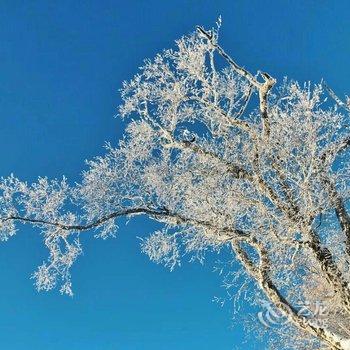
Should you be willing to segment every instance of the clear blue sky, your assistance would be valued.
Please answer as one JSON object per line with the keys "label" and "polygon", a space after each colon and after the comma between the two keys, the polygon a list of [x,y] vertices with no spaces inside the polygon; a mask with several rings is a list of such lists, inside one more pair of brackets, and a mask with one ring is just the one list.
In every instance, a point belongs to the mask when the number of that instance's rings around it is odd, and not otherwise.
{"label": "clear blue sky", "polygon": [[[113,116],[119,103],[118,90],[123,80],[131,77],[146,57],[152,57],[161,49],[172,46],[174,39],[193,30],[196,24],[211,26],[221,13],[223,20],[221,43],[241,64],[252,70],[263,69],[279,79],[286,75],[295,79],[318,81],[323,77],[339,93],[349,93],[350,28],[349,23],[350,5],[348,1],[301,0],[287,1],[236,0],[217,1],[29,1],[1,0],[0,6],[0,140],[2,147],[0,166],[0,174],[6,176],[12,172],[23,180],[32,181],[40,175],[55,177],[67,176],[71,182],[79,181],[79,174],[84,168],[84,160],[103,153],[102,146],[106,140],[115,143],[121,135],[123,125]],[[16,237],[0,246],[0,343],[2,348],[10,350],[34,349],[151,350],[235,349],[261,349],[263,345],[242,345],[242,328],[231,329],[230,305],[221,308],[210,300],[215,296],[225,296],[225,291],[220,286],[221,278],[212,272],[212,261],[217,257],[210,257],[208,266],[185,263],[173,273],[148,261],[147,257],[139,253],[139,242],[136,237],[151,231],[153,226],[149,221],[139,218],[126,226],[122,226],[117,239],[105,241],[84,238],[84,254],[73,268],[74,298],[60,296],[58,292],[36,293],[29,276],[47,256],[39,235],[28,227],[23,228]]]}

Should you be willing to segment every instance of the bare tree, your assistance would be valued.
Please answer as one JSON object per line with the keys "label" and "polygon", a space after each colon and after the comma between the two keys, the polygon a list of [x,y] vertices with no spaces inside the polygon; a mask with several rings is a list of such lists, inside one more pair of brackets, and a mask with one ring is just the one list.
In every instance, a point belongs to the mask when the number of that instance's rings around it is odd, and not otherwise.
{"label": "bare tree", "polygon": [[[177,50],[166,50],[152,60],[146,60],[139,73],[131,81],[123,83],[120,115],[129,121],[124,137],[116,148],[108,145],[106,155],[88,162],[89,169],[83,172],[81,183],[70,187],[64,178],[60,181],[41,178],[31,186],[13,177],[2,178],[0,186],[1,238],[6,240],[16,233],[16,223],[30,223],[42,231],[45,244],[49,250],[49,258],[34,274],[37,290],[50,290],[58,285],[62,293],[72,294],[69,268],[81,252],[79,237],[82,231],[97,230],[96,236],[104,238],[115,234],[117,218],[144,214],[163,224],[163,229],[142,240],[142,250],[155,262],[174,268],[185,253],[200,257],[208,250],[230,246],[244,273],[262,293],[275,312],[288,320],[278,329],[270,344],[272,349],[350,349],[350,279],[349,270],[350,240],[348,148],[350,137],[347,127],[349,107],[337,97],[331,89],[321,84],[313,86],[285,80],[276,88],[276,80],[267,73],[259,72],[255,75],[237,64],[218,43],[219,24],[209,32],[198,26],[196,32],[177,41]],[[326,95],[333,97],[334,105],[327,101]]]}

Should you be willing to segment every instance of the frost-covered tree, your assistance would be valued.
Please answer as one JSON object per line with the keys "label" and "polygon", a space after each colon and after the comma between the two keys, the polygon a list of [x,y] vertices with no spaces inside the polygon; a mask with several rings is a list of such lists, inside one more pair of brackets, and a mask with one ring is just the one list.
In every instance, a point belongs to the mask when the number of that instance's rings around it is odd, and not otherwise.
{"label": "frost-covered tree", "polygon": [[[253,74],[238,65],[218,44],[218,27],[208,31],[198,27],[196,32],[177,41],[175,50],[166,50],[151,60],[146,60],[139,73],[131,80],[123,83],[120,116],[128,121],[124,137],[116,148],[108,145],[106,155],[90,160],[80,183],[72,186],[65,180],[49,180],[43,177],[30,186],[14,177],[2,178],[0,183],[1,239],[5,241],[15,234],[17,223],[28,223],[40,229],[50,257],[33,275],[38,290],[48,290],[58,287],[62,293],[71,294],[70,268],[82,250],[79,240],[80,231],[96,230],[96,237],[106,238],[115,234],[118,217],[145,215],[163,224],[162,229],[143,239],[141,248],[152,260],[173,269],[185,254],[202,258],[207,250],[229,247],[241,268],[235,273],[254,284],[260,298],[270,305],[264,320],[274,323],[279,317],[284,319],[271,341],[271,349],[350,349],[350,276],[349,155],[350,135],[347,127],[349,104],[340,100],[325,84],[312,85],[285,80],[277,88],[275,79],[265,72]],[[241,287],[237,286],[236,293],[241,295]],[[327,102],[327,94],[335,103]]]}

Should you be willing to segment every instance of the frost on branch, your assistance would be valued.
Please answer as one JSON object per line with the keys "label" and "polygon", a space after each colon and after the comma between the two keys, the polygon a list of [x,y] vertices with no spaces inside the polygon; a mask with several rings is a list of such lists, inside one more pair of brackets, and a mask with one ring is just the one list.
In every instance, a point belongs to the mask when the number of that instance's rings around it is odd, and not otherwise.
{"label": "frost on branch", "polygon": [[73,292],[71,286],[70,273],[70,269],[77,257],[82,252],[78,237],[69,243],[66,233],[58,232],[57,230],[50,233],[46,233],[45,244],[49,250],[50,254],[48,261],[43,263],[32,276],[35,280],[35,284],[38,291],[42,290],[47,291],[52,289],[59,285],[60,285],[60,292],[72,296]]}
{"label": "frost on branch", "polygon": [[[6,240],[16,232],[15,222],[30,223],[40,230],[50,255],[34,274],[37,290],[49,290],[58,286],[62,293],[71,294],[70,268],[82,250],[79,241],[79,234],[93,229],[96,237],[107,238],[115,235],[119,217],[144,214],[165,226],[142,240],[141,250],[157,263],[161,263],[172,269],[184,258],[204,260],[205,252],[214,250],[218,252],[225,246],[230,248],[243,273],[245,287],[253,281],[263,297],[279,312],[283,312],[290,321],[271,336],[271,349],[278,348],[280,340],[287,349],[349,349],[350,331],[350,217],[348,213],[350,196],[349,161],[349,119],[347,102],[343,103],[325,84],[300,84],[286,79],[275,88],[275,79],[263,72],[253,74],[241,67],[218,44],[218,28],[208,32],[199,27],[197,32],[177,40],[175,49],[163,51],[152,60],[146,60],[137,75],[123,84],[120,114],[128,124],[123,138],[116,147],[107,144],[105,155],[88,161],[79,184],[70,187],[65,179],[61,181],[41,178],[34,184],[28,185],[12,177],[0,180],[1,239]],[[300,315],[301,305],[309,305],[314,314],[317,301],[322,301],[328,310],[327,317]],[[248,300],[256,303],[254,291]]]}
{"label": "frost on branch", "polygon": [[78,236],[74,236],[74,230],[65,230],[57,226],[47,223],[63,223],[66,225],[74,225],[77,221],[77,216],[66,209],[68,204],[71,191],[64,177],[62,181],[54,180],[50,181],[46,178],[39,178],[37,183],[34,183],[30,186],[20,181],[13,176],[1,179],[0,188],[3,194],[0,198],[0,206],[2,221],[1,225],[2,231],[1,240],[6,240],[15,233],[15,219],[23,223],[30,222],[41,230],[44,244],[47,248],[49,252],[49,257],[48,261],[43,263],[33,275],[38,290],[49,290],[60,284],[62,293],[72,294],[69,270],[76,258],[81,253],[81,249]]}
{"label": "frost on branch", "polygon": [[188,256],[192,260],[199,260],[200,262],[204,262],[204,257],[206,252],[215,250],[219,251],[222,244],[212,237],[212,233],[204,232],[200,229],[195,229],[192,227],[177,227],[175,231],[171,230],[169,226],[160,231],[153,232],[149,237],[142,239],[141,247],[141,251],[149,256],[150,260],[163,265],[173,270],[177,265],[180,266],[182,256]]}
{"label": "frost on branch", "polygon": [[171,271],[175,266],[180,264],[180,255],[178,246],[175,235],[170,235],[165,231],[156,231],[151,235],[147,238],[142,241],[141,248],[142,252],[143,252],[149,256],[150,260],[155,261],[153,262],[164,264],[164,266],[169,267]]}
{"label": "frost on branch", "polygon": [[[7,178],[1,178],[0,183],[0,189],[1,193],[0,202],[0,213],[1,217],[12,216],[17,215],[16,202],[15,197],[18,192],[22,192],[25,188],[25,184],[21,182],[12,175]],[[14,221],[10,220],[0,222],[0,240],[5,241],[15,234],[16,230]]]}

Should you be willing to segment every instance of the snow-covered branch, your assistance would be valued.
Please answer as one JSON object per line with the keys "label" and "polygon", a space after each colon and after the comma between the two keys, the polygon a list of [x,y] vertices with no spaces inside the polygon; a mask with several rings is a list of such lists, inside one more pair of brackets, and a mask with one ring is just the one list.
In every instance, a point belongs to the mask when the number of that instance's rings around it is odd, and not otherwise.
{"label": "snow-covered branch", "polygon": [[[233,257],[241,263],[241,273],[246,273],[274,307],[288,316],[292,322],[291,328],[284,328],[278,333],[287,348],[329,349],[338,350],[350,349],[350,221],[348,212],[350,195],[348,116],[339,112],[339,106],[348,113],[347,103],[341,101],[328,86],[304,84],[286,80],[277,85],[275,79],[266,73],[253,74],[239,65],[219,44],[219,29],[206,30],[199,26],[196,32],[177,41],[177,49],[164,51],[152,60],[146,60],[138,73],[129,81],[123,83],[120,115],[127,123],[125,135],[116,147],[108,145],[105,155],[89,161],[79,183],[71,186],[66,179],[54,180],[40,177],[36,183],[27,184],[12,176],[0,179],[0,239],[5,241],[15,235],[21,223],[30,224],[39,229],[50,256],[33,275],[38,290],[49,290],[59,286],[62,293],[72,294],[70,268],[82,251],[79,237],[81,233],[94,231],[96,237],[106,238],[115,235],[119,218],[145,215],[162,224],[162,228],[147,237],[142,237],[141,250],[157,263],[162,263],[173,270],[184,257],[204,259],[205,252],[231,245]],[[327,317],[316,315],[313,319],[300,315],[300,303],[310,305],[321,301],[327,309]],[[335,100],[335,106],[326,103],[325,92]]]}

